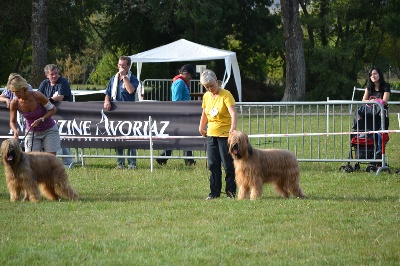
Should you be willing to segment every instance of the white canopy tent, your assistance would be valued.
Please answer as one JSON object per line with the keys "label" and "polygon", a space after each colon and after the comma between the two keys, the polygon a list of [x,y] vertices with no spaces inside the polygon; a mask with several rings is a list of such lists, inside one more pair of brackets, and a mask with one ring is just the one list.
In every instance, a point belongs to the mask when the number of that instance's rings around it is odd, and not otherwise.
{"label": "white canopy tent", "polygon": [[222,83],[222,86],[225,87],[231,75],[231,70],[232,68],[239,97],[239,101],[242,101],[242,93],[240,72],[235,52],[228,51],[214,48],[202,45],[182,39],[180,40],[143,52],[130,56],[132,63],[137,63],[137,77],[140,81],[140,76],[143,62],[167,62],[200,61],[209,60],[224,59],[226,68]]}

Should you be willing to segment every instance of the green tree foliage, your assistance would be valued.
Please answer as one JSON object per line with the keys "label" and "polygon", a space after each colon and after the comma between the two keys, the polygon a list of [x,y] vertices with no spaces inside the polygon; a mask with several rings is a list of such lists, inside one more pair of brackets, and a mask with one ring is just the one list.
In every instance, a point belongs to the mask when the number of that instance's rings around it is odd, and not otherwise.
{"label": "green tree foliage", "polygon": [[86,29],[82,24],[85,18],[82,10],[82,6],[78,1],[62,0],[58,0],[56,1],[52,1],[49,5],[49,17],[48,21],[49,31],[49,38],[50,56],[51,60],[60,57],[66,57],[70,54],[79,54],[86,41]]}
{"label": "green tree foliage", "polygon": [[[233,14],[237,14],[238,10],[238,1],[234,0],[221,0],[213,1],[209,0],[193,1],[160,1],[152,0],[142,1],[139,0],[135,1],[121,1],[117,3],[112,1],[104,4],[104,17],[96,21],[96,27],[101,29],[108,47],[119,47],[120,53],[116,56],[125,55],[130,55],[160,46],[177,40],[183,38],[206,45],[223,49],[227,47],[226,37],[232,30],[234,18]],[[159,64],[156,66],[144,66],[151,69],[152,78],[161,77],[166,77],[171,78],[180,63],[172,63],[167,65],[167,71],[165,71],[166,64]],[[96,71],[96,78],[103,74]],[[149,72],[143,71],[144,76]],[[231,7],[229,9],[223,8],[227,6]]]}
{"label": "green tree foliage", "polygon": [[[318,1],[300,1],[303,13],[303,25],[306,33],[305,42],[307,76],[306,80],[307,98],[314,100],[322,100],[328,97],[332,99],[350,99],[353,86],[358,86],[359,73],[365,79],[367,69],[373,65],[379,65],[384,71],[388,69],[388,57],[382,55],[382,45],[390,40],[387,30],[387,17],[393,17],[398,11],[393,6],[395,1],[372,1],[366,0],[354,1],[350,0],[336,1],[316,0]],[[398,35],[397,31],[394,26],[392,33]]]}
{"label": "green tree foliage", "polygon": [[104,85],[104,89],[108,83],[110,79],[117,71],[117,67],[118,59],[115,58],[114,54],[113,54],[109,52],[102,55],[104,56],[102,57],[97,65],[96,72],[95,70],[89,79],[89,83],[94,84]]}
{"label": "green tree foliage", "polygon": [[[90,42],[92,33],[90,26],[87,22],[90,16],[97,11],[101,11],[102,6],[100,1],[94,0],[76,1],[58,0],[48,1],[48,50],[48,63],[53,63],[67,61],[70,54],[74,59],[81,56],[85,57],[88,53],[87,46]],[[32,14],[31,1],[27,0],[1,0],[0,7],[2,14],[0,17],[0,45],[1,49],[0,58],[0,80],[4,80],[4,84],[10,72],[17,72],[22,74],[29,80],[32,67],[32,51],[31,30]],[[94,67],[82,67],[83,71],[91,71]],[[80,75],[87,78],[88,73],[84,73]],[[79,61],[84,62],[89,61],[80,59]],[[94,45],[95,48],[101,45],[99,42],[98,46]],[[99,51],[95,52],[99,55]]]}
{"label": "green tree foliage", "polygon": [[[77,1],[63,0],[53,0],[49,6],[49,62],[52,63],[57,61],[63,75],[73,78],[69,82],[86,83],[89,77],[102,55],[102,53],[107,51],[91,25],[91,18],[99,12],[101,13],[103,9],[102,1],[94,0]],[[82,73],[71,73],[72,68]],[[78,66],[67,65],[71,61]]]}
{"label": "green tree foliage", "polygon": [[189,40],[213,46],[224,47],[224,43],[225,37],[232,31],[233,21],[238,18],[238,0],[209,0],[167,1],[149,0],[145,1],[137,0],[135,1],[122,1],[117,4],[110,2],[110,5],[106,7],[107,22],[109,27],[106,30],[107,38],[115,45],[126,44],[129,50],[135,52],[140,51],[166,44],[181,38],[185,38]]}
{"label": "green tree foliage", "polygon": [[255,80],[262,82],[267,82],[272,73],[268,71],[271,66],[267,63],[270,57],[277,58],[283,55],[284,49],[284,45],[283,32],[279,26],[281,22],[281,18],[277,13],[271,14],[270,7],[272,1],[268,0],[248,1],[239,1],[241,11],[234,24],[234,29],[232,36],[238,41],[237,45],[230,46],[237,52],[237,54],[243,76]]}
{"label": "green tree foliage", "polygon": [[1,79],[0,84],[5,84],[7,80],[8,76],[11,72],[21,72],[25,74],[29,72],[29,68],[31,57],[31,41],[30,37],[31,11],[31,5],[29,0],[2,0],[0,3],[1,16],[0,14],[0,77]]}

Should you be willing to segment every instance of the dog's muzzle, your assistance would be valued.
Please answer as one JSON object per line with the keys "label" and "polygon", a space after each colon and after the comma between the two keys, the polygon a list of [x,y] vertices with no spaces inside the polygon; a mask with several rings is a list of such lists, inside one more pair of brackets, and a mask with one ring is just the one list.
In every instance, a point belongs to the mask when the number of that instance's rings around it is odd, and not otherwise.
{"label": "dog's muzzle", "polygon": [[233,154],[237,155],[238,153],[238,144],[234,144],[231,149]]}
{"label": "dog's muzzle", "polygon": [[231,154],[235,157],[239,159],[242,157],[239,153],[239,147],[237,143],[231,146]]}
{"label": "dog's muzzle", "polygon": [[7,162],[11,164],[14,160],[16,156],[15,150],[9,150],[7,153]]}

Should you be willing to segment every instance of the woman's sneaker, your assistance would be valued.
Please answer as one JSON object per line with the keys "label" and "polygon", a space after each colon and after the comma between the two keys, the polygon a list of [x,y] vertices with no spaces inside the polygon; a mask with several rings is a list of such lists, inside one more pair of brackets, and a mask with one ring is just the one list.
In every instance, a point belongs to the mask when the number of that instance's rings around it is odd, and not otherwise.
{"label": "woman's sneaker", "polygon": [[189,166],[197,164],[195,163],[197,162],[193,159],[186,159],[185,161],[185,165]]}
{"label": "woman's sneaker", "polygon": [[213,200],[219,197],[213,195],[209,195],[205,200]]}
{"label": "woman's sneaker", "polygon": [[159,165],[163,165],[167,164],[167,159],[156,159],[156,161]]}

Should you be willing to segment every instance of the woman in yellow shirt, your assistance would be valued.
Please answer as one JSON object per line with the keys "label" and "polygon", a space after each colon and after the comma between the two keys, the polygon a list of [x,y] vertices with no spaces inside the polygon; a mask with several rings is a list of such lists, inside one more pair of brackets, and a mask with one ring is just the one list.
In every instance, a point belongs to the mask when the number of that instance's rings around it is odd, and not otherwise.
{"label": "woman in yellow shirt", "polygon": [[232,95],[229,91],[222,88],[213,71],[205,69],[200,77],[200,82],[207,90],[203,97],[202,107],[203,109],[199,126],[199,131],[202,136],[207,137],[207,156],[208,168],[211,172],[210,177],[210,193],[206,200],[211,200],[220,197],[222,186],[222,178],[221,163],[223,164],[226,176],[225,178],[226,184],[225,191],[228,198],[234,198],[236,194],[236,187],[233,160],[228,151],[228,146],[227,141],[230,133],[236,130],[237,120],[237,115],[235,107],[235,101]]}

